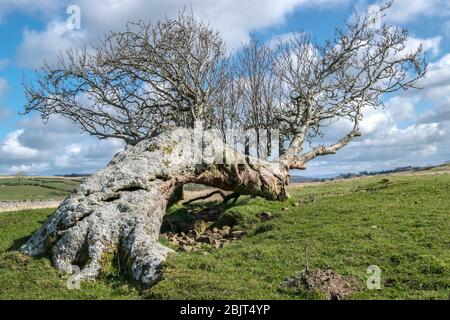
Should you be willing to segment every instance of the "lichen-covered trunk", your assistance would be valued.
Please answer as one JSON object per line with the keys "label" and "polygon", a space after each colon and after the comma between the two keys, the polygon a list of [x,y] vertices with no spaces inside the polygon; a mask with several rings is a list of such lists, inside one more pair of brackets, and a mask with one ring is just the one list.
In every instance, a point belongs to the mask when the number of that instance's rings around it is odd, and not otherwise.
{"label": "lichen-covered trunk", "polygon": [[54,266],[62,272],[69,273],[74,271],[74,265],[81,268],[80,278],[92,279],[98,276],[105,266],[105,257],[120,252],[120,257],[126,257],[128,271],[135,280],[145,285],[153,285],[161,276],[161,265],[171,250],[161,245],[158,241],[162,220],[168,206],[180,199],[182,185],[193,182],[250,195],[263,197],[270,200],[284,200],[287,196],[285,189],[288,175],[286,168],[279,164],[260,161],[246,156],[224,145],[220,138],[210,134],[203,136],[202,150],[210,150],[224,147],[228,158],[228,164],[218,164],[211,161],[207,163],[198,163],[198,151],[192,148],[193,135],[188,130],[178,129],[166,133],[153,140],[144,141],[118,154],[107,167],[88,178],[65,200],[50,219],[22,246],[21,251],[34,256],[51,254]]}

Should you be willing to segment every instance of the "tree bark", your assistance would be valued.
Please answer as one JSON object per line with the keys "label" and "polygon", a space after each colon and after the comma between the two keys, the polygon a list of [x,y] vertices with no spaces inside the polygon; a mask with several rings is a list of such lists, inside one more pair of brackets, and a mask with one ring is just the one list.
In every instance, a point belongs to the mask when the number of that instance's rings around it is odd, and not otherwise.
{"label": "tree bark", "polygon": [[161,245],[158,241],[162,220],[167,207],[181,199],[183,185],[190,182],[211,186],[245,195],[259,196],[271,200],[283,200],[288,197],[285,187],[288,182],[288,168],[280,163],[271,163],[258,160],[237,152],[224,144],[220,138],[211,134],[203,135],[203,150],[223,148],[231,164],[218,164],[208,160],[204,163],[199,163],[192,147],[193,136],[189,130],[177,129],[162,134],[155,139],[143,141],[134,146],[128,146],[125,150],[114,157],[107,167],[88,178],[65,200],[53,215],[21,248],[22,252],[35,256],[51,254],[54,267],[65,273],[73,273],[75,265],[81,268],[80,279],[93,279],[103,272],[109,256],[119,253],[121,257],[125,257],[127,269],[133,279],[148,287],[160,279],[162,265],[167,255],[174,251]]}

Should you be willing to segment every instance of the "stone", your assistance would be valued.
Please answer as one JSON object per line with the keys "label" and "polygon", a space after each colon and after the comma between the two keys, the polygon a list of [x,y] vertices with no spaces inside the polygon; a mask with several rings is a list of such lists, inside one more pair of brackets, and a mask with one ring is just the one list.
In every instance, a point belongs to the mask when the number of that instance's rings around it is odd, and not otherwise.
{"label": "stone", "polygon": [[194,239],[198,239],[199,236],[200,238],[201,233],[196,229],[192,229],[194,230],[190,230],[188,234],[188,235]]}
{"label": "stone", "polygon": [[193,251],[193,247],[192,246],[184,245],[179,248],[179,250],[183,252],[191,252]]}
{"label": "stone", "polygon": [[169,239],[168,234],[164,233],[163,233],[160,235],[160,239],[163,239],[168,240]]}
{"label": "stone", "polygon": [[212,244],[213,240],[210,236],[204,235],[203,235],[199,237],[197,241],[202,242],[200,243]]}
{"label": "stone", "polygon": [[212,243],[213,247],[218,248],[222,247],[221,246],[221,242],[215,239],[212,241]]}
{"label": "stone", "polygon": [[207,230],[211,223],[206,223],[205,221],[201,220],[197,221],[196,222],[194,225],[194,229],[198,231],[199,234],[203,234]]}
{"label": "stone", "polygon": [[220,235],[223,237],[225,237],[229,235],[230,234],[230,230],[229,226],[228,228],[226,228],[225,227],[220,230]]}

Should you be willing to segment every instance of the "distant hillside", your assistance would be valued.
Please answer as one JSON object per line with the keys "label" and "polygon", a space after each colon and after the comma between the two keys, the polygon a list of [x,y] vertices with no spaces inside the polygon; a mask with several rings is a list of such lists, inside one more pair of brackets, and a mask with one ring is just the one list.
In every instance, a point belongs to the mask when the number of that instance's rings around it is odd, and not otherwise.
{"label": "distant hillside", "polygon": [[352,178],[370,176],[384,175],[389,174],[405,172],[415,172],[431,170],[436,170],[450,168],[450,161],[448,161],[444,164],[431,166],[418,167],[420,166],[411,166],[399,167],[394,169],[378,171],[364,171],[357,173],[342,173],[334,177],[326,178],[313,178],[301,176],[292,175],[290,178],[291,183],[319,182],[350,179]]}

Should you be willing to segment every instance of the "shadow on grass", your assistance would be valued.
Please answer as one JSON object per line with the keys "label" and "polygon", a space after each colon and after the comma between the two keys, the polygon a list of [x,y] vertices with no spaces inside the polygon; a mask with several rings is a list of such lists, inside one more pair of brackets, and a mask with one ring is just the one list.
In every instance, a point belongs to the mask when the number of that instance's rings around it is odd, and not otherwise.
{"label": "shadow on grass", "polygon": [[184,205],[181,204],[175,205],[169,209],[166,215],[164,216],[161,228],[161,233],[171,232],[176,233],[183,232],[187,230],[194,229],[195,225],[198,221],[211,222],[217,226],[226,225],[234,226],[237,222],[232,213],[226,211],[238,206],[247,204],[251,197],[244,197],[239,199],[236,203],[230,203],[224,204],[213,201],[205,202],[199,202],[194,204]]}
{"label": "shadow on grass", "polygon": [[28,239],[33,235],[31,233],[30,235],[16,239],[13,240],[13,244],[9,247],[7,248],[6,252],[13,251],[19,251],[20,247],[24,244],[25,244]]}

